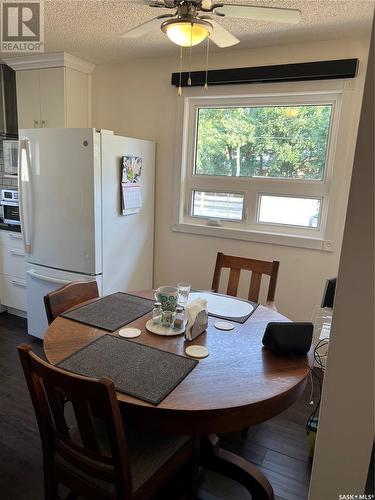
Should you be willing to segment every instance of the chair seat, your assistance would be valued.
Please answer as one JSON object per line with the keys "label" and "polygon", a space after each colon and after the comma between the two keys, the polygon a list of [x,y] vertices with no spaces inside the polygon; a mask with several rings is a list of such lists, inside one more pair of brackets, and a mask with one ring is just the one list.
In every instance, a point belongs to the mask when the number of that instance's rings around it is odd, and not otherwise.
{"label": "chair seat", "polygon": [[134,492],[152,476],[162,465],[166,463],[190,440],[190,436],[182,435],[177,435],[149,433],[132,433],[131,438],[128,438],[128,443],[130,450],[130,458],[132,475],[133,487]]}
{"label": "chair seat", "polygon": [[[133,430],[128,429],[127,441],[129,450],[131,471],[132,475],[132,485],[133,495],[144,484],[186,444],[190,441],[190,436],[152,433],[143,433]],[[69,463],[60,455],[56,453],[55,460],[55,464],[62,466],[78,476],[95,484],[106,492],[115,495],[115,489],[112,484],[89,475],[76,468]],[[109,455],[108,441],[106,437],[105,432],[99,431],[100,438],[100,451]],[[74,429],[71,432],[71,437],[77,444],[81,444],[78,430]],[[102,425],[97,425],[98,429]]]}

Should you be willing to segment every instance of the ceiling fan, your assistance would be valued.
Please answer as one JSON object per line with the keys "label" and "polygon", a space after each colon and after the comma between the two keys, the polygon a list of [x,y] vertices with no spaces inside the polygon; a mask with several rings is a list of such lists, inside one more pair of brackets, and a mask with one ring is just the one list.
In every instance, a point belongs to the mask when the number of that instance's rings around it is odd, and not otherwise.
{"label": "ceiling fan", "polygon": [[296,9],[290,9],[249,5],[227,4],[210,0],[156,0],[149,3],[149,7],[158,8],[175,9],[174,13],[160,15],[136,27],[129,30],[122,35],[123,38],[135,38],[143,36],[160,27],[161,31],[166,34],[171,41],[183,47],[191,47],[204,41],[207,37],[220,48],[232,46],[237,44],[241,41],[228,31],[211,16],[249,19],[259,21],[288,23],[295,24],[301,20],[301,12]]}

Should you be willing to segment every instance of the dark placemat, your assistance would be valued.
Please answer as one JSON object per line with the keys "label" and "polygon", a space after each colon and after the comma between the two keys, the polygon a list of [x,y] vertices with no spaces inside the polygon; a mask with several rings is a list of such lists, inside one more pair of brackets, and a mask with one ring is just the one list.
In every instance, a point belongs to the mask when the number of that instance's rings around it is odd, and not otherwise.
{"label": "dark placemat", "polygon": [[114,381],[116,390],[138,398],[155,405],[159,404],[189,373],[198,364],[197,360],[192,359],[135,342],[110,335],[105,335],[76,352],[58,364],[59,368],[81,375],[98,378],[106,377]]}
{"label": "dark placemat", "polygon": [[96,301],[76,308],[66,312],[61,315],[66,318],[105,330],[112,332],[146,314],[152,310],[154,301],[122,292],[118,292],[104,297]]}

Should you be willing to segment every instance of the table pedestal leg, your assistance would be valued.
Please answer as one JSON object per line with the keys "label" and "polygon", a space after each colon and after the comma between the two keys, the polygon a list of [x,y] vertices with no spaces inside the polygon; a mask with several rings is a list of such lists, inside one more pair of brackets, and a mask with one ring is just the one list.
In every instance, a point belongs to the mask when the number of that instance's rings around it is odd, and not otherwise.
{"label": "table pedestal leg", "polygon": [[240,483],[251,493],[253,500],[274,500],[274,495],[271,484],[258,468],[246,460],[235,454],[219,447],[219,437],[215,435],[202,436],[201,449],[201,465],[207,469],[218,473]]}

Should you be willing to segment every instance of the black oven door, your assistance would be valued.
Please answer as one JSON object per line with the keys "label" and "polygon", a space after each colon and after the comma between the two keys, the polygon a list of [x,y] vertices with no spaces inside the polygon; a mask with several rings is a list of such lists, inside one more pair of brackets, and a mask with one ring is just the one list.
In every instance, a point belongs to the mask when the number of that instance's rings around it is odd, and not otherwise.
{"label": "black oven door", "polygon": [[4,223],[14,225],[20,225],[19,205],[15,204],[3,204],[4,218]]}

